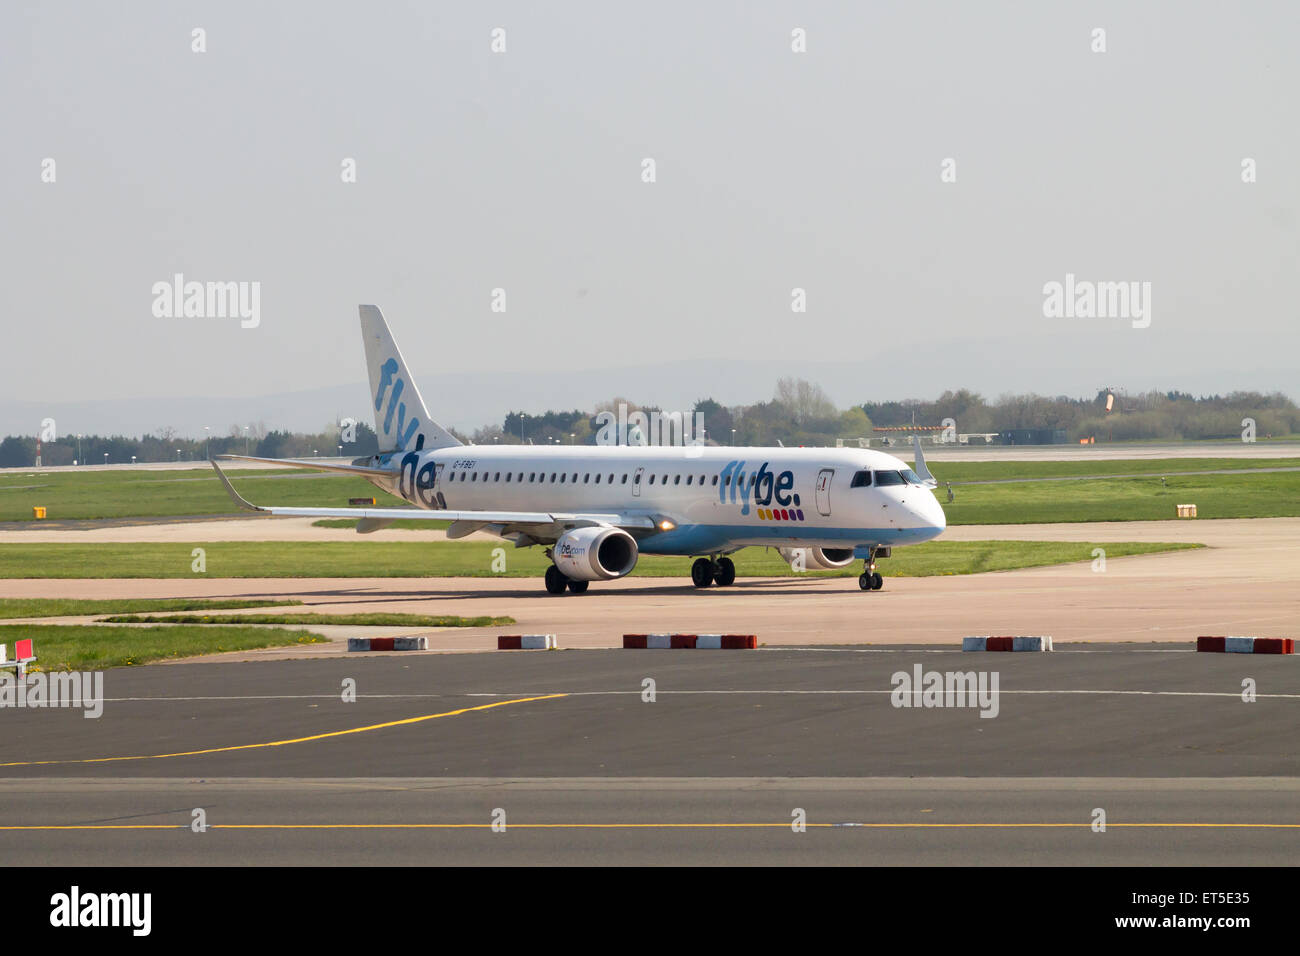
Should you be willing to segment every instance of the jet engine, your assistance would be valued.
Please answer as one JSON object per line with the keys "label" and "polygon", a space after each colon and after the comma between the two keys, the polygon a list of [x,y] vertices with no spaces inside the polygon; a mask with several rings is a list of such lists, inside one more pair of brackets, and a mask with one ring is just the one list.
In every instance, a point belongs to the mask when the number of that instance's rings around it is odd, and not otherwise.
{"label": "jet engine", "polygon": [[552,550],[552,558],[555,565],[567,578],[584,581],[609,580],[625,576],[634,569],[639,555],[637,543],[631,535],[620,529],[607,526],[591,526],[568,531],[557,540]]}
{"label": "jet engine", "polygon": [[802,565],[802,570],[835,570],[849,565],[854,559],[854,548],[795,548],[779,547],[778,551],[781,556],[793,569]]}

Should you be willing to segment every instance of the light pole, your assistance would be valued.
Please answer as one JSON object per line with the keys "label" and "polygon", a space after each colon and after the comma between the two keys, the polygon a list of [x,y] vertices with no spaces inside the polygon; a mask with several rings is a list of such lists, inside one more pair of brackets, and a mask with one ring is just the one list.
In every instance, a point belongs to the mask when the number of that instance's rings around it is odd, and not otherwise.
{"label": "light pole", "polygon": [[131,461],[133,465],[136,463],[137,457],[138,456],[132,455],[131,457]]}
{"label": "light pole", "polygon": [[108,463],[109,453],[105,452],[107,453],[103,453],[104,461],[105,465],[109,464]]}
{"label": "light pole", "polygon": [[341,458],[343,455],[343,447],[340,443],[337,447],[338,447],[339,457]]}
{"label": "light pole", "polygon": [[575,444],[575,433],[570,433],[571,442],[571,446]]}
{"label": "light pole", "polygon": [[731,432],[731,445],[734,446],[735,437],[736,429],[732,427]]}
{"label": "light pole", "polygon": [[180,460],[181,451],[178,447],[176,450],[177,458],[178,464]]}
{"label": "light pole", "polygon": [[205,457],[210,461],[210,426],[204,426],[203,427],[208,434],[205,437]]}
{"label": "light pole", "polygon": [[524,420],[526,417],[526,413],[521,412],[520,415],[521,441],[521,445],[525,443],[524,432]]}
{"label": "light pole", "polygon": [[81,445],[80,443],[82,436],[81,434],[77,434],[78,448],[78,462],[82,461],[81,454]]}
{"label": "light pole", "polygon": [[245,434],[245,453],[247,456],[249,450],[248,446],[249,438],[249,428],[247,425],[242,427]]}

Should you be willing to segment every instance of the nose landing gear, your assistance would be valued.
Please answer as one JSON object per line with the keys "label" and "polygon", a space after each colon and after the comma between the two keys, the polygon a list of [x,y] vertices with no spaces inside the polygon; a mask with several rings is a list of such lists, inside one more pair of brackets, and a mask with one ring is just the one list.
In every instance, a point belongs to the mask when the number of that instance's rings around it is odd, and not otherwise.
{"label": "nose landing gear", "polygon": [[864,560],[864,569],[858,580],[860,590],[880,590],[883,586],[883,576],[874,570],[875,564],[876,549],[872,548],[870,557]]}

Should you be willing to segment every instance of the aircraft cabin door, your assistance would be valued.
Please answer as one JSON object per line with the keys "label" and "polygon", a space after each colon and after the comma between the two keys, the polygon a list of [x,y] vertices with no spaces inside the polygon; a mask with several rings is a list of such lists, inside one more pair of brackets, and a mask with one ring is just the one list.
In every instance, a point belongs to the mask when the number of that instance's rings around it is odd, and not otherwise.
{"label": "aircraft cabin door", "polygon": [[819,513],[824,516],[831,515],[830,499],[829,495],[831,480],[835,470],[827,468],[820,471],[817,478],[815,489],[816,502]]}
{"label": "aircraft cabin door", "polygon": [[633,480],[632,494],[639,497],[641,493],[641,484],[645,468],[641,467],[636,470]]}

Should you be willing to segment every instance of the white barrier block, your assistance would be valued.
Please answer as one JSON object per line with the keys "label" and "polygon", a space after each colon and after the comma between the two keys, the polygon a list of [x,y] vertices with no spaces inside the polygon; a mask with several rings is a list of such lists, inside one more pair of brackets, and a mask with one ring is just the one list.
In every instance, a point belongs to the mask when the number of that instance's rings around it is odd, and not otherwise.
{"label": "white barrier block", "polygon": [[646,645],[647,649],[667,649],[671,648],[671,635],[667,634],[650,634],[646,636]]}
{"label": "white barrier block", "polygon": [[1229,636],[1225,638],[1225,652],[1232,653],[1254,653],[1254,637]]}
{"label": "white barrier block", "polygon": [[428,639],[424,636],[418,636],[416,637],[398,637],[394,638],[394,650],[400,651],[411,650],[428,650]]}
{"label": "white barrier block", "polygon": [[1051,651],[1051,638],[1038,636],[1013,637],[1013,651]]}
{"label": "white barrier block", "polygon": [[987,637],[971,637],[964,637],[962,643],[962,651],[985,651],[987,644]]}
{"label": "white barrier block", "polygon": [[521,649],[553,649],[557,647],[556,638],[555,634],[546,634],[542,635],[521,635]]}
{"label": "white barrier block", "polygon": [[701,634],[696,636],[696,649],[722,649],[722,635],[705,635]]}

